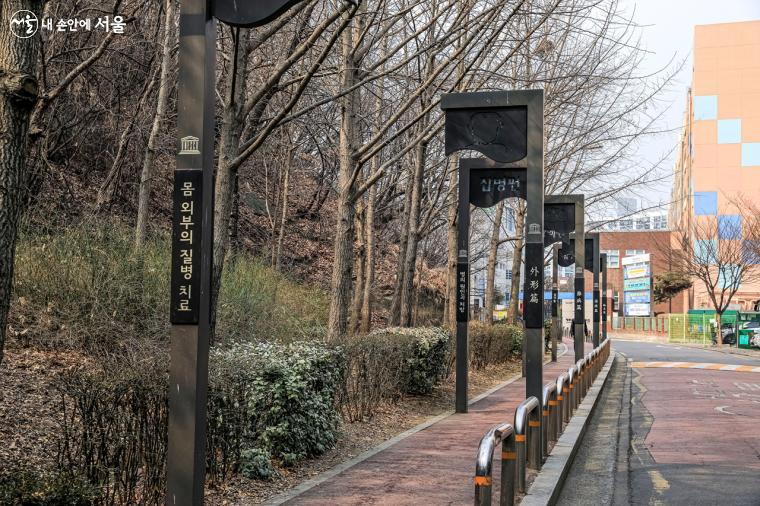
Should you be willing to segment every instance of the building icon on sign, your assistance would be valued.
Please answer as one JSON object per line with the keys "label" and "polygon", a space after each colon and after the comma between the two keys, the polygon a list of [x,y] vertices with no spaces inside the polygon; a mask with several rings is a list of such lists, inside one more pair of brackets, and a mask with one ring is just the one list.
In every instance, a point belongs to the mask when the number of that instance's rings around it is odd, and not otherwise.
{"label": "building icon on sign", "polygon": [[540,225],[536,223],[533,223],[529,225],[529,234],[540,234]]}
{"label": "building icon on sign", "polygon": [[194,136],[187,136],[180,139],[181,147],[180,155],[185,154],[200,154],[199,147],[199,138]]}

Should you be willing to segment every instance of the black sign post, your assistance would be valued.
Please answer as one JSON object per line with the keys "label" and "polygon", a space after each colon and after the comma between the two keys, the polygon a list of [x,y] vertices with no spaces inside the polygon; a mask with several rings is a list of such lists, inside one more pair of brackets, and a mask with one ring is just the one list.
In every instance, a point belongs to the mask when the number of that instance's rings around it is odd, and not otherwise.
{"label": "black sign post", "polygon": [[526,172],[525,168],[516,168],[506,164],[499,164],[484,158],[464,158],[459,160],[459,189],[457,235],[457,308],[456,375],[456,411],[462,413],[467,412],[468,360],[459,360],[459,357],[468,357],[469,286],[469,241],[470,205],[482,208],[492,207],[505,198],[514,197],[525,198],[527,186]]}
{"label": "black sign post", "polygon": [[[573,264],[578,257],[584,263],[584,249],[580,247],[580,257],[578,249],[573,249],[571,236],[583,235],[584,226],[585,200],[583,194],[573,194],[571,195],[550,195],[545,197],[545,229],[544,242],[546,246],[560,241],[563,245],[557,252],[557,262],[559,266],[567,267]],[[575,272],[574,293],[574,348],[576,361],[584,356],[583,332],[584,326],[584,272],[582,266],[579,272],[576,266]]]}
{"label": "black sign post", "polygon": [[205,478],[206,410],[208,375],[208,351],[211,326],[210,300],[211,296],[214,190],[214,125],[216,18],[236,26],[256,26],[270,21],[299,0],[260,0],[256,2],[238,2],[234,0],[180,0],[177,127],[179,140],[174,176],[170,312],[171,332],[166,505],[202,505]]}
{"label": "black sign post", "polygon": [[[526,225],[524,307],[526,362],[526,394],[541,399],[543,382],[542,374],[543,340],[543,176],[543,90],[510,91],[443,94],[440,104],[446,115],[445,132],[445,150],[447,155],[463,150],[474,150],[503,165],[494,167],[504,170],[522,170],[525,174],[523,181],[516,172],[510,187],[508,174],[482,172],[476,176],[460,174],[457,278],[458,294],[456,408],[457,412],[467,412],[467,332],[468,294],[463,292],[469,284],[461,278],[468,277],[469,249],[467,237],[469,222],[469,203],[482,206],[491,206],[507,196],[518,196],[514,181],[520,181],[520,193],[524,193],[527,202]],[[496,191],[478,191],[478,186],[492,188],[497,183]],[[469,185],[466,190],[462,188],[463,183]]]}
{"label": "black sign post", "polygon": [[599,233],[587,233],[586,238],[587,250],[589,249],[587,244],[591,243],[592,264],[593,280],[593,290],[592,294],[593,306],[592,343],[594,347],[598,346],[600,342],[601,300],[600,299],[600,252]]}
{"label": "black sign post", "polygon": [[602,280],[602,310],[601,314],[602,328],[602,340],[607,340],[608,316],[608,303],[607,280],[607,253],[600,253],[600,265]]}
{"label": "black sign post", "polygon": [[556,243],[552,245],[552,270],[551,301],[551,362],[557,362],[557,337],[561,331],[561,323],[559,319],[559,292],[558,265],[560,245]]}

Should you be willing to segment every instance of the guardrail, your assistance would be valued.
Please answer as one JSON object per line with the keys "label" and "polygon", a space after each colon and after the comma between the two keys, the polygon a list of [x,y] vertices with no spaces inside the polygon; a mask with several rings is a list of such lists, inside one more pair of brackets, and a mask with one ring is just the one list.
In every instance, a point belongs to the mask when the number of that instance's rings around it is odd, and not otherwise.
{"label": "guardrail", "polygon": [[532,396],[524,400],[515,410],[514,425],[503,423],[490,428],[480,441],[477,455],[475,477],[475,506],[491,505],[493,456],[497,444],[502,446],[499,504],[503,506],[513,506],[515,497],[515,484],[520,492],[525,492],[526,482],[526,468],[539,470],[548,454],[548,441],[557,441],[564,428],[606,362],[610,353],[610,341],[606,338],[602,343],[556,379],[543,387],[541,401]]}
{"label": "guardrail", "polygon": [[497,445],[501,442],[501,471],[500,494],[500,505],[514,505],[514,481],[516,456],[515,439],[515,432],[513,426],[509,424],[503,424],[491,428],[482,438],[479,445],[476,463],[475,486],[475,505],[491,506],[492,488],[492,470],[493,454]]}

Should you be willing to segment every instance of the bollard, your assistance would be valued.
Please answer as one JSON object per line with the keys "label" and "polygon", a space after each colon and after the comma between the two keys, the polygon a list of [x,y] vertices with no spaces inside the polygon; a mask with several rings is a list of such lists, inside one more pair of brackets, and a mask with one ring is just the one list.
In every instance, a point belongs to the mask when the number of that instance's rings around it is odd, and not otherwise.
{"label": "bollard", "polygon": [[515,437],[517,452],[517,475],[518,489],[521,493],[525,491],[526,464],[533,469],[541,469],[541,453],[540,440],[541,426],[540,405],[537,397],[531,396],[526,399],[516,408],[514,421]]}
{"label": "bollard", "polygon": [[505,423],[493,427],[484,435],[480,442],[476,459],[475,486],[475,506],[490,506],[492,502],[492,468],[493,454],[497,444],[501,443],[501,453],[500,506],[512,506],[514,502],[514,484],[516,471],[515,466],[517,456],[515,445],[515,432],[512,425]]}
{"label": "bollard", "polygon": [[548,456],[548,446],[549,440],[556,441],[554,437],[554,427],[557,409],[557,390],[555,382],[550,382],[543,386],[542,396],[541,440],[542,456],[542,463]]}
{"label": "bollard", "polygon": [[574,405],[573,409],[576,410],[580,404],[582,398],[584,394],[585,374],[585,370],[584,359],[581,359],[576,362],[576,367],[578,374],[576,382],[576,386],[574,394]]}

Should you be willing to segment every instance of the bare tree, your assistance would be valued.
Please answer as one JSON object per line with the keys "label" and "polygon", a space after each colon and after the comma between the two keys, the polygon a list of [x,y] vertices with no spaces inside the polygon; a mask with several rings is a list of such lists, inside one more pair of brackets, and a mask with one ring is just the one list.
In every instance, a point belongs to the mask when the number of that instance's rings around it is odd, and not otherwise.
{"label": "bare tree", "polygon": [[691,228],[674,231],[674,245],[669,240],[657,239],[657,247],[666,257],[675,270],[683,273],[702,284],[705,291],[716,313],[716,337],[718,345],[722,345],[721,318],[723,314],[729,307],[735,295],[743,283],[750,283],[760,279],[757,250],[755,244],[760,238],[759,216],[752,211],[751,205],[734,205],[737,214],[723,217],[711,216],[700,216],[692,222]]}

